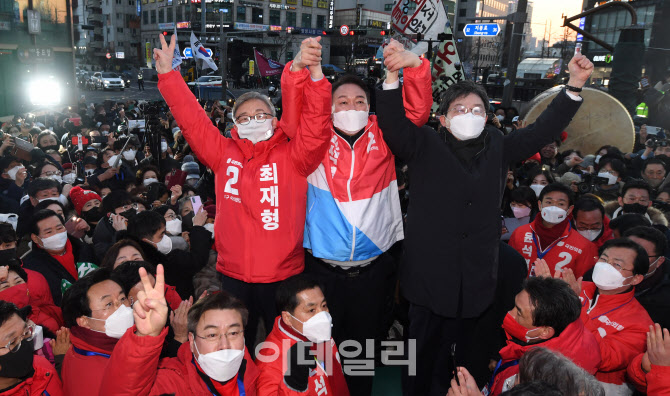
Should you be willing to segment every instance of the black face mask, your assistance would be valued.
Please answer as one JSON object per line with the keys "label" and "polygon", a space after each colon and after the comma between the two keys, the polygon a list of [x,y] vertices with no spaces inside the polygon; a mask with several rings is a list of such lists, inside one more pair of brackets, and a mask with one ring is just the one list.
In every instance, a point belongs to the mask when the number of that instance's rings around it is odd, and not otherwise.
{"label": "black face mask", "polygon": [[12,248],[10,249],[0,250],[0,263],[5,263],[13,259],[17,259],[17,257],[16,248]]}
{"label": "black face mask", "polygon": [[193,227],[193,219],[195,215],[193,211],[181,217],[183,218],[182,219],[182,229],[185,231],[190,231]]}
{"label": "black face mask", "polygon": [[48,146],[42,147],[42,151],[46,152],[45,153],[49,150],[51,150],[58,151],[60,147],[59,145],[50,145],[52,146]]}
{"label": "black face mask", "polygon": [[99,207],[94,207],[85,212],[82,212],[82,217],[88,224],[96,223],[101,219],[103,215],[101,212]]}
{"label": "black face mask", "polygon": [[137,210],[133,208],[119,214],[128,220],[129,220],[135,217],[137,213],[136,211]]}
{"label": "black face mask", "polygon": [[623,207],[623,212],[629,214],[629,213],[640,214],[646,214],[647,210],[647,206],[637,203],[633,203],[635,204],[624,204]]}
{"label": "black face mask", "polygon": [[34,374],[33,361],[33,340],[29,341],[23,340],[18,351],[14,353],[10,352],[0,356],[0,377],[9,378],[15,378],[24,379],[33,375]]}

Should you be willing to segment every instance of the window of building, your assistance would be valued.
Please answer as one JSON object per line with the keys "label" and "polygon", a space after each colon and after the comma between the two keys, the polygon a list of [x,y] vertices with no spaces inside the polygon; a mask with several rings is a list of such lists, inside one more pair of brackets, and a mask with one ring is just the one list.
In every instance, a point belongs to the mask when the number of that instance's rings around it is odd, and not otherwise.
{"label": "window of building", "polygon": [[237,21],[240,22],[246,22],[246,7],[244,6],[238,6],[237,9]]}
{"label": "window of building", "polygon": [[120,27],[116,29],[117,33],[123,33],[123,28]]}
{"label": "window of building", "polygon": [[465,17],[466,15],[467,10],[463,8],[459,10],[459,17]]}
{"label": "window of building", "polygon": [[173,18],[173,14],[171,9],[170,9],[166,11],[167,17],[167,19],[166,17],[168,23],[174,22]]}
{"label": "window of building", "polygon": [[269,24],[272,25],[280,25],[280,17],[281,13],[280,10],[272,9],[270,9],[269,14]]}
{"label": "window of building", "polygon": [[316,22],[316,28],[319,29],[325,29],[326,27],[326,16],[324,15],[317,15]]}
{"label": "window of building", "polygon": [[312,15],[308,13],[302,13],[302,16],[301,27],[308,28],[312,28]]}
{"label": "window of building", "polygon": [[384,5],[384,11],[392,11],[393,7],[394,4],[392,3],[388,3]]}
{"label": "window of building", "polygon": [[180,6],[176,8],[176,20],[177,22],[181,22],[183,20],[182,15],[182,6],[181,8]]}
{"label": "window of building", "polygon": [[160,9],[158,12],[158,22],[160,23],[164,23],[165,21],[165,14],[164,9]]}
{"label": "window of building", "polygon": [[143,22],[144,24],[148,24],[149,23],[148,20],[148,11],[146,10],[144,11],[143,12]]}
{"label": "window of building", "polygon": [[[286,14],[286,25],[290,27],[296,27],[297,19],[296,12],[291,11],[287,11]],[[292,57],[287,57],[287,59],[292,59]]]}
{"label": "window of building", "polygon": [[252,19],[251,23],[258,24],[263,24],[263,9],[254,7],[252,9]]}
{"label": "window of building", "polygon": [[286,54],[286,58],[284,59],[288,60],[292,60],[294,58],[294,54],[293,51],[289,50],[287,50]]}
{"label": "window of building", "polygon": [[465,24],[461,23],[459,24],[458,25],[458,31],[462,31],[461,32],[464,30]]}
{"label": "window of building", "polygon": [[151,17],[151,24],[155,24],[156,22],[156,10],[152,10],[150,11]]}

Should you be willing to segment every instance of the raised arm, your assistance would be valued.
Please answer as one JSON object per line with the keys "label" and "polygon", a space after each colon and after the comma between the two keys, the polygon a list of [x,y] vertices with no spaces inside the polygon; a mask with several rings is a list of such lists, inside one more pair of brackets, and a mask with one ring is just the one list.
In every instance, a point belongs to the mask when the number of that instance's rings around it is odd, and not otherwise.
{"label": "raised arm", "polygon": [[214,125],[187,86],[179,72],[172,70],[172,60],[176,43],[176,35],[172,36],[170,44],[166,43],[164,36],[160,35],[162,49],[154,48],[154,58],[156,62],[156,69],[159,74],[159,80],[158,87],[180,128],[184,137],[201,161],[216,173],[219,163],[223,157],[222,153],[225,149],[227,142]]}

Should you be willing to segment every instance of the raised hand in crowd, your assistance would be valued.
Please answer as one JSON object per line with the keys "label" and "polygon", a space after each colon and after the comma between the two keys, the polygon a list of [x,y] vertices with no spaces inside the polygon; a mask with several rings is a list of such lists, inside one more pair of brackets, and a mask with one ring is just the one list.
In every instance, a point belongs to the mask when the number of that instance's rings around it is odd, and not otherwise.
{"label": "raised hand in crowd", "polygon": [[175,185],[170,189],[171,193],[171,196],[170,201],[171,205],[176,205],[178,200],[182,195],[182,186],[180,185]]}
{"label": "raised hand in crowd", "polygon": [[172,34],[169,46],[166,41],[164,36],[161,33],[159,36],[161,44],[161,49],[155,48],[153,50],[153,56],[155,61],[156,67],[156,71],[160,74],[169,73],[172,69],[172,62],[174,55],[174,51],[176,44],[176,35]]}
{"label": "raised hand in crowd", "polygon": [[168,309],[165,297],[165,286],[163,265],[159,264],[156,269],[155,285],[153,287],[146,271],[144,268],[140,268],[139,273],[144,289],[138,292],[136,304],[133,304],[134,320],[137,330],[136,334],[139,336],[158,336],[166,325],[168,317]]}
{"label": "raised hand in crowd", "polygon": [[71,345],[70,336],[70,331],[67,327],[62,327],[56,331],[56,338],[49,341],[51,347],[54,355],[65,355],[69,349]]}
{"label": "raised hand in crowd", "polygon": [[451,380],[451,387],[448,391],[447,396],[478,396],[482,395],[477,386],[477,384],[474,378],[468,371],[465,367],[458,367],[457,377],[458,375],[458,382],[455,378]]}
{"label": "raised hand in crowd", "polygon": [[585,56],[581,54],[575,54],[568,64],[568,68],[570,75],[569,80],[567,85],[575,87],[580,88],[584,86],[594,70],[594,66],[592,62]]}
{"label": "raised hand in crowd", "polygon": [[385,49],[384,52],[384,63],[388,72],[385,83],[390,84],[398,80],[399,69],[409,67],[419,67],[422,63],[421,58],[417,55],[410,51],[405,51],[404,47],[396,40],[392,39]]}
{"label": "raised hand in crowd", "polygon": [[645,372],[650,372],[652,369],[651,365],[662,366],[670,366],[670,334],[668,329],[662,329],[660,325],[657,323],[649,327],[649,332],[647,332],[647,350],[642,359],[642,367]]}
{"label": "raised hand in crowd", "polygon": [[181,302],[178,308],[170,313],[170,324],[174,332],[174,339],[181,343],[188,341],[188,324],[187,319],[189,310],[193,304],[193,298],[192,296],[187,300]]}
{"label": "raised hand in crowd", "polygon": [[321,66],[322,54],[322,45],[320,44],[321,38],[320,36],[316,37],[310,37],[302,41],[300,50],[294,59],[292,66],[292,71],[299,71],[306,67],[309,67],[310,73],[313,79],[317,80],[323,77]]}
{"label": "raised hand in crowd", "polygon": [[[557,270],[554,274],[554,278],[563,280],[570,285],[571,289],[578,295],[582,294],[581,293],[583,277],[576,278],[574,273],[572,269],[568,268],[563,268]],[[537,258],[534,265],[535,276],[540,277],[551,277],[552,272],[549,267],[546,260]]]}

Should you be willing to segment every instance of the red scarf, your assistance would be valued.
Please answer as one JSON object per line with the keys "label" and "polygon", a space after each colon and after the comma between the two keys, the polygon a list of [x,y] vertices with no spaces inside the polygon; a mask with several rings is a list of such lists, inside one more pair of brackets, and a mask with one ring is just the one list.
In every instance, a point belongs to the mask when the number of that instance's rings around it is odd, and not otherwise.
{"label": "red scarf", "polygon": [[74,341],[73,344],[80,344],[76,346],[85,349],[92,347],[96,348],[109,354],[111,354],[116,344],[120,340],[108,336],[104,333],[102,333],[78,326],[73,326],[70,330],[73,337],[77,340],[81,340],[85,345],[80,342]]}
{"label": "red scarf", "polygon": [[559,238],[564,235],[566,228],[569,224],[569,219],[567,218],[560,223],[555,225],[551,228],[544,227],[543,220],[541,214],[538,214],[532,224],[532,228],[534,229],[537,236],[539,240],[541,251],[545,250],[554,242]]}
{"label": "red scarf", "polygon": [[78,280],[78,274],[76,266],[71,243],[68,238],[66,245],[66,252],[62,256],[54,255],[51,256],[56,259],[70,274],[76,280]]}

